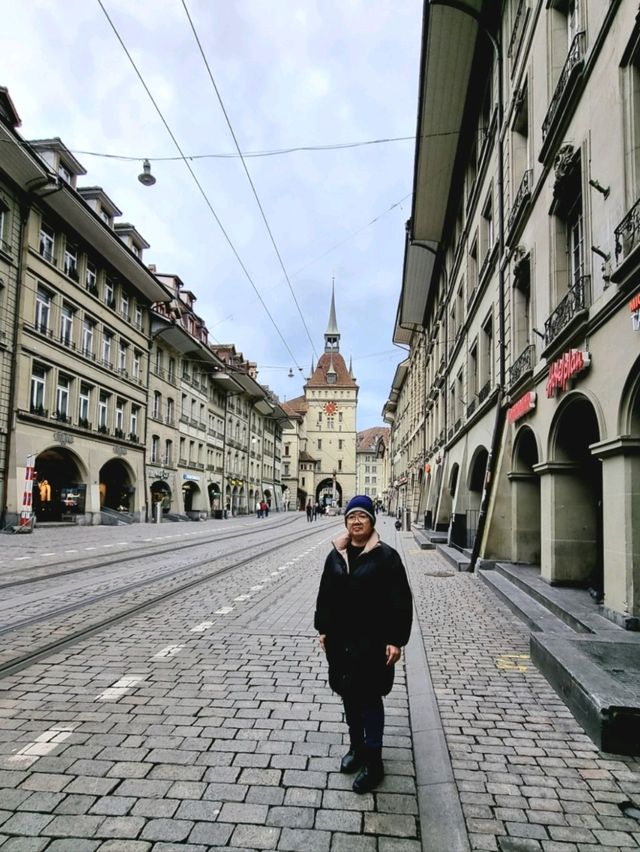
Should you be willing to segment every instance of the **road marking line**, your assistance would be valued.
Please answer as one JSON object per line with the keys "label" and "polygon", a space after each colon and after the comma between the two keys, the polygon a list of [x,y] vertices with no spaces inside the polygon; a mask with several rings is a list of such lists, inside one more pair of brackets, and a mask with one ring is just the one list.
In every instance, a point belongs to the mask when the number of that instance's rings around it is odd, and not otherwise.
{"label": "road marking line", "polygon": [[112,547],[115,545],[112,543],[106,543],[108,544],[104,544],[103,547]]}
{"label": "road marking line", "polygon": [[255,585],[251,587],[251,591],[258,591],[262,589],[264,587],[261,585]]}
{"label": "road marking line", "polygon": [[65,553],[76,553],[79,552],[75,549],[64,550]]}
{"label": "road marking line", "polygon": [[126,676],[117,681],[114,685],[108,688],[98,695],[95,700],[103,701],[112,700],[116,700],[126,693],[143,680],[143,676],[139,675],[132,676]]}
{"label": "road marking line", "polygon": [[223,607],[215,612],[215,614],[225,615],[233,611],[234,607],[230,606],[225,606],[227,607]]}
{"label": "road marking line", "polygon": [[203,632],[206,630],[211,628],[214,624],[214,622],[208,621],[204,621],[195,626],[191,628],[190,632]]}
{"label": "road marking line", "polygon": [[251,595],[247,594],[243,594],[234,598],[234,601],[243,601],[247,600],[251,598]]}
{"label": "road marking line", "polygon": [[29,559],[32,557],[30,556],[24,556],[20,557],[15,557],[14,559],[15,561],[19,561]]}
{"label": "road marking line", "polygon": [[54,552],[48,552],[41,554],[41,556],[49,556],[58,555]]}
{"label": "road marking line", "polygon": [[154,659],[162,658],[166,658],[174,656],[179,653],[183,646],[181,645],[171,644],[162,649],[153,656]]}
{"label": "road marking line", "polygon": [[271,576],[278,576],[279,572],[277,571],[273,571],[272,573],[271,571]]}
{"label": "road marking line", "polygon": [[90,547],[85,547],[86,552],[87,551],[91,550],[95,550],[97,548],[94,546],[88,546]]}
{"label": "road marking line", "polygon": [[75,724],[63,725],[61,724],[42,733],[37,738],[8,759],[10,763],[19,763],[25,767],[31,765],[41,757],[54,751],[57,746],[71,735],[76,726]]}

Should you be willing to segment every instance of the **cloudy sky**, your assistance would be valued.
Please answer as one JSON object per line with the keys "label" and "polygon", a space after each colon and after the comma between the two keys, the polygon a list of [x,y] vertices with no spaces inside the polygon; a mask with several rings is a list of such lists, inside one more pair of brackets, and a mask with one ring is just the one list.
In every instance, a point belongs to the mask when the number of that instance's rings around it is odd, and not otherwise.
{"label": "cloudy sky", "polygon": [[[391,340],[401,281],[405,221],[410,214],[414,143],[415,126],[422,0],[64,0],[3,0],[0,51],[4,72],[0,84],[7,86],[22,121],[20,131],[27,140],[59,136],[88,170],[80,185],[100,185],[151,245],[144,258],[161,272],[176,273],[197,296],[196,310],[206,321],[212,341],[234,343],[246,358],[259,362],[259,379],[285,400],[300,395],[313,358],[322,353],[334,277],[342,355],[351,358],[360,389],[358,429],[378,425],[396,365],[404,356]],[[137,181],[144,158],[149,158],[157,184],[147,189]],[[266,219],[268,229],[235,146],[233,131]],[[175,142],[187,157],[198,183],[181,158]]]}

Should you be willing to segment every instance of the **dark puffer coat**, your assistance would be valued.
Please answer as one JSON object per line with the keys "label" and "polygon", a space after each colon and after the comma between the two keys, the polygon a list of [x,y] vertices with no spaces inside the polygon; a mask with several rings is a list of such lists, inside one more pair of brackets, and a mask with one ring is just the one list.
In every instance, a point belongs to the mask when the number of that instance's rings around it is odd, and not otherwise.
{"label": "dark puffer coat", "polygon": [[334,547],[326,559],[317,599],[314,623],[319,633],[326,636],[325,645],[329,670],[329,683],[332,689],[340,695],[386,695],[392,688],[395,667],[386,665],[386,645],[404,646],[409,638],[412,621],[412,596],[403,564],[397,551],[381,541],[375,531],[353,565],[348,566],[347,547],[350,538],[346,533],[333,542]]}

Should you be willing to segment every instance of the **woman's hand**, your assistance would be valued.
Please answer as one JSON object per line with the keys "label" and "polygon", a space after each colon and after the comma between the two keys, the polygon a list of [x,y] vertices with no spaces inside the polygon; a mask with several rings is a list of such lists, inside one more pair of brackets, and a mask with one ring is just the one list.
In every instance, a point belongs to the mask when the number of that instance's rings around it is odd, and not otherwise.
{"label": "woman's hand", "polygon": [[326,641],[326,634],[319,634],[319,642],[322,649],[325,653],[326,655],[325,639]]}
{"label": "woman's hand", "polygon": [[393,665],[400,659],[401,655],[401,650],[399,647],[392,645],[386,645],[386,665],[388,666]]}

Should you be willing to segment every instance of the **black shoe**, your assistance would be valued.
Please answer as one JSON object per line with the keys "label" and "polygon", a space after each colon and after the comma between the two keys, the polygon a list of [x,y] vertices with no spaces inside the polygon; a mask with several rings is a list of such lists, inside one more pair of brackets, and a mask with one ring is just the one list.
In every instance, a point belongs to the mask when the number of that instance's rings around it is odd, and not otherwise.
{"label": "black shoe", "polygon": [[373,758],[368,757],[355,778],[352,788],[354,792],[361,794],[369,792],[379,785],[384,777],[384,769],[381,757],[377,756]]}
{"label": "black shoe", "polygon": [[351,746],[350,750],[346,753],[342,759],[340,767],[340,772],[346,774],[352,774],[362,767],[364,758],[362,748]]}

